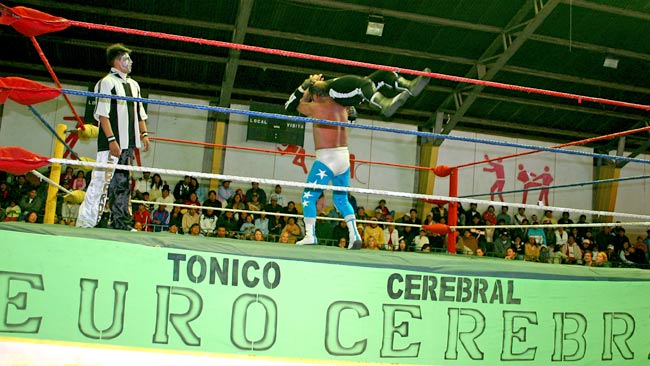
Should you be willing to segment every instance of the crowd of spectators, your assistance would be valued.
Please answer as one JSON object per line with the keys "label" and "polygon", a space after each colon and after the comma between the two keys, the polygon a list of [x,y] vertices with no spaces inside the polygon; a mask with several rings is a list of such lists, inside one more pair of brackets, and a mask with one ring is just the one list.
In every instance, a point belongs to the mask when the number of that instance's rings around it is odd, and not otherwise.
{"label": "crowd of spectators", "polygon": [[[172,187],[159,175],[146,172],[132,182],[132,199],[148,202],[133,204],[133,228],[139,231],[275,242],[294,243],[305,235],[305,229],[297,205],[283,196],[281,185],[276,185],[269,194],[254,181],[248,190],[231,187],[231,181],[223,181],[217,190],[206,191],[196,178],[186,176]],[[516,214],[511,215],[507,206],[500,207],[498,213],[494,206],[489,206],[481,213],[473,202],[467,210],[459,204],[459,226],[478,226],[458,231],[456,247],[457,254],[498,257],[513,260],[597,266],[630,267],[649,268],[650,229],[645,237],[639,236],[632,243],[623,227],[589,227],[585,214],[580,216],[576,223],[586,225],[577,227],[550,227],[546,224],[574,224],[568,211],[556,218],[551,210],[529,215],[524,208],[519,208]],[[388,208],[386,200],[381,199],[374,209],[358,206],[353,195],[348,196],[355,211],[364,249],[373,250],[422,252],[447,252],[447,236],[423,230],[422,225],[437,223],[447,224],[448,216],[447,204],[439,204],[421,217],[415,208],[400,216]],[[31,174],[18,176],[0,176],[0,221],[13,221],[42,222],[47,185]],[[335,208],[327,206],[323,195],[318,202],[318,219],[316,225],[316,235],[320,245],[347,247],[348,228]],[[57,202],[56,223],[74,226],[80,204],[67,201],[61,193]],[[67,189],[86,189],[89,177],[83,170],[75,172],[69,166],[61,176],[60,184]],[[107,227],[110,220],[110,210],[107,206],[98,227]],[[499,227],[506,225],[522,225],[516,228]]]}

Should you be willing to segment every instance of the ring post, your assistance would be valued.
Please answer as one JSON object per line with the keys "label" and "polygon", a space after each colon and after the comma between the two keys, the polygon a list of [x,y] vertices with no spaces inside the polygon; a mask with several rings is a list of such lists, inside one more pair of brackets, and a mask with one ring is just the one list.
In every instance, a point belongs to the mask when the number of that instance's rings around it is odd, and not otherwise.
{"label": "ring post", "polygon": [[[48,224],[54,224],[54,219],[56,211],[57,194],[58,188],[51,184],[48,187],[48,191],[45,208],[45,213],[43,223]],[[55,182],[60,182],[61,164],[53,163],[51,166],[50,179]],[[64,145],[57,139],[54,140],[53,158],[62,158],[64,151]],[[57,127],[57,133],[62,139],[65,138],[65,132],[68,126],[64,124],[59,124]]]}

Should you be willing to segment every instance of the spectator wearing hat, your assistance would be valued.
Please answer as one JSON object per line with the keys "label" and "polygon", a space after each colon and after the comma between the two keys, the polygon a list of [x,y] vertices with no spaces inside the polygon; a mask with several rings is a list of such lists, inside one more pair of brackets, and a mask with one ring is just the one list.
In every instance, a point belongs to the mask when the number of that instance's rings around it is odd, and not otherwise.
{"label": "spectator wearing hat", "polygon": [[271,202],[274,198],[277,202],[277,204],[283,207],[287,204],[285,197],[282,194],[282,187],[278,184],[274,187],[274,191],[269,197],[269,199],[268,203],[271,204]]}
{"label": "spectator wearing hat", "polygon": [[378,247],[380,247],[386,243],[384,236],[384,232],[382,228],[378,224],[378,218],[374,217],[370,219],[371,221],[370,225],[365,227],[363,236],[365,240],[364,241],[368,246],[369,238],[371,237],[375,238],[375,242]]}
{"label": "spectator wearing hat", "polygon": [[265,211],[270,212],[282,212],[284,208],[284,206],[279,203],[278,196],[275,194],[271,194],[270,197],[270,203],[265,207]]}
{"label": "spectator wearing hat", "polygon": [[[164,184],[161,191],[161,197],[156,198],[156,202],[160,204],[164,204],[167,211],[171,213],[171,212],[173,208],[172,204],[176,201],[175,200],[174,196],[170,193],[170,189],[169,185]],[[158,205],[156,205],[155,210],[159,209],[158,208]]]}
{"label": "spectator wearing hat", "polygon": [[505,257],[508,248],[510,248],[512,244],[510,236],[509,231],[502,228],[498,233],[495,233],[494,246],[495,256],[500,257]]}
{"label": "spectator wearing hat", "polygon": [[253,194],[257,194],[259,203],[263,203],[268,202],[267,200],[267,196],[264,190],[259,187],[259,182],[252,182],[251,184],[251,188],[246,191],[245,196],[245,200],[247,203],[252,201]]}
{"label": "spectator wearing hat", "polygon": [[378,206],[374,209],[380,209],[382,212],[382,216],[384,216],[384,217],[389,215],[394,216],[395,212],[390,210],[386,205],[386,200],[382,199],[378,202]]}
{"label": "spectator wearing hat", "polygon": [[619,266],[621,262],[620,257],[617,255],[614,244],[609,244],[606,248],[606,252],[605,252],[608,258],[610,263],[612,264],[612,267],[617,267]]}

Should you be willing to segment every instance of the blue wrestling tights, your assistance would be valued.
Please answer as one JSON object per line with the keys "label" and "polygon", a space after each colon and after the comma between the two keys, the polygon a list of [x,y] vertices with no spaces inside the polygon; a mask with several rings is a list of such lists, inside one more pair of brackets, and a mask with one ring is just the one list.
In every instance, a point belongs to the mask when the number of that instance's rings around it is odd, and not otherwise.
{"label": "blue wrestling tights", "polygon": [[[350,177],[350,170],[348,169],[341,174],[334,176],[333,172],[324,164],[317,160],[314,163],[308,175],[307,183],[327,185],[331,180],[334,186],[343,187],[349,187]],[[302,203],[305,225],[308,232],[305,234],[315,237],[316,205],[318,199],[323,191],[322,189],[304,188],[302,199]],[[343,191],[333,191],[333,200],[336,208],[343,216],[347,224],[350,235],[350,242],[361,239],[356,226],[356,221],[353,209],[349,202],[347,192]]]}

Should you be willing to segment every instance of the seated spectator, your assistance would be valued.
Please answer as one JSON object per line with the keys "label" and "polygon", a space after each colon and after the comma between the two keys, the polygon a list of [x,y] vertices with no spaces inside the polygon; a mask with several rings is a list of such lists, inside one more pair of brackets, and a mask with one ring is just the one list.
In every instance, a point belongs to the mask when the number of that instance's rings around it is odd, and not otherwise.
{"label": "seated spectator", "polygon": [[253,219],[253,215],[246,215],[245,220],[241,225],[239,229],[242,235],[242,239],[249,240],[251,239],[256,228],[255,227]]}
{"label": "seated spectator", "polygon": [[510,247],[511,248],[507,248],[505,259],[508,260],[516,260],[517,258],[517,254],[514,249]]}
{"label": "seated spectator", "polygon": [[216,230],[216,232],[215,236],[219,238],[227,238],[228,236],[228,232],[225,226],[218,226]]}
{"label": "seated spectator", "polygon": [[347,247],[347,237],[340,237],[338,240],[338,245],[336,245],[340,248],[346,249]]}
{"label": "seated spectator", "polygon": [[163,181],[160,175],[160,174],[157,173],[152,176],[151,182],[148,189],[150,200],[155,202],[156,201],[161,197],[162,197],[162,189],[166,186]]}
{"label": "seated spectator", "polygon": [[397,251],[404,252],[408,251],[408,249],[407,242],[403,238],[399,240],[399,243]]}
{"label": "seated spectator", "polygon": [[[172,204],[176,202],[174,196],[170,194],[170,190],[168,185],[164,185],[161,191],[161,197],[157,198],[156,201],[158,203],[167,205],[166,206],[166,210],[171,213],[172,212],[173,208]],[[157,210],[157,207],[153,208]]]}
{"label": "seated spectator", "polygon": [[187,212],[183,215],[182,220],[182,228],[184,233],[189,233],[189,228],[190,230],[191,226],[195,224],[198,225],[198,229],[200,232],[200,217],[198,213],[198,209],[194,208],[187,209]]}
{"label": "seated spectator", "polygon": [[[222,206],[221,202],[217,199],[217,192],[211,189],[208,193],[208,199],[203,202],[203,206],[206,207],[221,208]],[[219,210],[214,210],[214,213],[217,217],[221,215]],[[204,208],[203,213],[207,212]]]}
{"label": "seated spectator", "polygon": [[266,216],[266,212],[261,212],[258,216],[254,221],[255,228],[261,230],[264,237],[266,237],[269,233],[269,220]]}
{"label": "seated spectator", "polygon": [[269,197],[269,204],[275,199],[278,205],[284,207],[287,203],[285,198],[282,194],[282,188],[278,183],[275,187],[274,191]]}
{"label": "seated spectator", "polygon": [[349,238],[349,233],[346,222],[343,220],[339,220],[341,221],[337,221],[337,225],[333,227],[331,237],[339,243],[341,238]]}
{"label": "seated spectator", "polygon": [[297,215],[299,214],[294,201],[289,201],[289,202],[284,210],[284,213],[289,214]]}
{"label": "seated spectator", "polygon": [[134,230],[139,231],[143,231],[143,224],[141,222],[137,221],[135,221],[133,227]]}
{"label": "seated spectator", "polygon": [[[243,201],[243,196],[239,194],[236,193],[232,198],[232,199],[228,207],[229,208],[236,210],[244,210],[246,209],[246,205]],[[240,219],[240,213],[238,212],[233,212],[233,217],[238,220]]]}
{"label": "seated spectator", "polygon": [[248,210],[253,211],[260,211],[264,209],[264,203],[259,200],[259,194],[255,193],[252,193],[249,202],[247,202]]}
{"label": "seated spectator", "polygon": [[33,187],[28,190],[27,195],[23,196],[19,204],[21,209],[23,213],[27,213],[33,211],[38,214],[42,213],[43,207],[43,202],[41,198],[37,196],[37,189]]}
{"label": "seated spectator", "polygon": [[394,223],[389,223],[384,231],[384,237],[386,242],[385,245],[389,247],[390,247],[391,250],[397,250],[399,246],[399,234],[397,229],[396,228]]}
{"label": "seated spectator", "polygon": [[73,186],[73,183],[75,179],[73,168],[74,167],[68,166],[63,174],[61,174],[59,183],[63,186],[63,185],[67,185],[71,187]]}
{"label": "seated spectator", "polygon": [[596,258],[595,266],[598,267],[609,267],[611,266],[609,262],[608,261],[608,256],[606,252],[599,252]]}
{"label": "seated spectator", "polygon": [[295,243],[296,239],[300,236],[301,233],[300,228],[296,223],[296,221],[295,217],[288,217],[286,226],[284,228],[282,232],[283,234],[287,232],[290,236],[289,242]]}
{"label": "seated spectator", "polygon": [[471,229],[463,231],[463,235],[458,242],[457,247],[457,253],[460,248],[461,253],[467,255],[473,255],[478,247],[478,241],[476,237],[472,234]]}
{"label": "seated spectator", "polygon": [[153,225],[153,231],[156,232],[167,231],[169,226],[170,217],[170,213],[166,209],[166,205],[160,204],[156,210],[152,213],[151,218],[151,222]]}
{"label": "seated spectator", "polygon": [[356,213],[356,219],[359,220],[368,220],[370,217],[366,214],[365,209],[363,206],[359,206]]}
{"label": "seated spectator", "polygon": [[255,241],[265,241],[265,237],[261,230],[259,229],[255,229],[252,240],[253,239]]}
{"label": "seated spectator", "polygon": [[378,224],[378,219],[373,217],[371,221],[370,225],[365,227],[363,236],[367,247],[369,241],[371,237],[374,238],[375,243],[379,248],[385,243],[384,232],[382,228]]}
{"label": "seated spectator", "polygon": [[149,211],[146,208],[144,203],[140,203],[139,202],[137,211],[133,214],[133,218],[134,222],[140,222],[147,231],[150,231],[148,227],[148,225],[150,221],[151,215]]}
{"label": "seated spectator", "polygon": [[291,240],[291,235],[287,232],[285,232],[283,231],[280,236],[279,239],[279,243],[288,244],[294,244],[295,242],[295,238],[292,243]]}
{"label": "seated spectator", "polygon": [[389,216],[387,215],[393,216],[395,215],[395,211],[390,210],[386,205],[386,200],[382,199],[381,198],[376,208],[376,210],[379,209],[381,210],[381,213],[383,217]]}
{"label": "seated spectator", "polygon": [[180,234],[184,234],[183,228],[182,224],[183,218],[182,208],[179,206],[173,206],[172,212],[170,214],[169,223],[170,229],[172,225],[173,226],[176,226]]}
{"label": "seated spectator", "polygon": [[583,258],[583,265],[587,267],[593,267],[595,266],[595,262],[593,261],[592,252],[590,251],[588,251],[584,253]]}
{"label": "seated spectator", "polygon": [[199,220],[201,235],[210,237],[213,236],[217,226],[218,216],[215,214],[213,209],[205,209],[204,213],[201,214]]}
{"label": "seated spectator", "polygon": [[483,221],[487,224],[496,225],[497,223],[497,217],[496,215],[494,206],[490,205],[489,205],[487,209],[482,215]]}
{"label": "seated spectator", "polygon": [[575,237],[573,235],[569,235],[568,240],[566,244],[560,247],[560,252],[566,256],[563,263],[570,264],[574,264],[579,263],[582,259],[582,253],[579,246],[575,241]]}
{"label": "seated spectator", "polygon": [[375,237],[371,236],[367,239],[366,244],[366,249],[373,250],[380,250],[379,246],[377,244]]}
{"label": "seated spectator", "polygon": [[6,182],[2,181],[1,183],[0,181],[0,208],[4,208],[8,206],[9,204],[9,200],[13,197],[11,192]]}
{"label": "seated spectator", "polygon": [[85,178],[85,175],[83,170],[79,170],[76,175],[76,177],[73,182],[72,185],[72,189],[75,190],[80,190],[85,191],[87,187],[87,182]]}
{"label": "seated spectator", "polygon": [[475,255],[481,257],[485,256],[485,254],[482,248],[480,247],[478,247],[475,253]]}
{"label": "seated spectator", "polygon": [[[188,231],[188,235],[195,236],[204,236],[201,234],[201,230],[200,225],[201,224],[195,223],[191,225]],[[199,214],[195,215],[198,216],[198,215]]]}
{"label": "seated spectator", "polygon": [[269,219],[269,234],[273,237],[279,237],[284,227],[283,224],[284,222],[279,214],[274,214],[276,215],[272,215]]}
{"label": "seated spectator", "polygon": [[68,199],[64,199],[61,208],[61,224],[67,225],[74,226],[77,218],[80,205],[79,203],[73,203]]}
{"label": "seated spectator", "polygon": [[30,211],[25,217],[25,222],[30,223],[37,223],[38,221],[38,213],[35,211]]}
{"label": "seated spectator", "polygon": [[237,225],[237,221],[234,216],[233,212],[228,210],[223,213],[217,220],[217,227],[224,227],[228,233],[228,237],[233,238],[236,234],[239,228]]}
{"label": "seated spectator", "polygon": [[265,206],[265,211],[270,212],[281,212],[283,211],[283,207],[279,202],[277,197],[272,194],[270,198],[270,202],[269,204]]}
{"label": "seated spectator", "polygon": [[536,237],[532,236],[529,236],[529,239],[525,246],[525,255],[524,260],[529,261],[535,261],[535,262],[539,261],[540,253],[540,246],[538,245]]}
{"label": "seated spectator", "polygon": [[201,206],[201,202],[199,201],[198,196],[196,193],[197,192],[192,192],[189,194],[189,198],[183,203],[187,205],[197,206]]}
{"label": "seated spectator", "polygon": [[419,234],[419,236],[415,237],[413,241],[415,245],[415,251],[422,251],[422,247],[426,244],[430,244],[428,239],[426,230],[422,229],[420,229]]}
{"label": "seated spectator", "polygon": [[168,232],[172,234],[179,234],[179,227],[177,225],[173,224],[169,226],[169,228]]}

